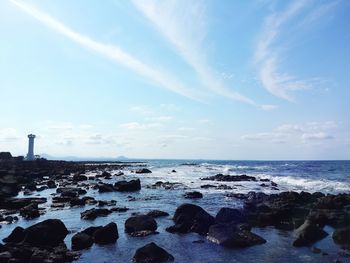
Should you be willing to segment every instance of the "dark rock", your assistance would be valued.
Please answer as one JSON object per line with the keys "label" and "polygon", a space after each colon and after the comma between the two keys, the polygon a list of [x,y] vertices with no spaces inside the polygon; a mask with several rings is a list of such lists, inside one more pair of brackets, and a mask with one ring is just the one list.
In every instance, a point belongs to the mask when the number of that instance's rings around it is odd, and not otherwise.
{"label": "dark rock", "polygon": [[293,242],[293,246],[299,247],[304,246],[308,246],[321,239],[322,239],[328,235],[324,230],[311,222],[307,220],[306,220],[303,225],[300,226],[296,231],[297,235],[298,235],[297,239]]}
{"label": "dark rock", "polygon": [[197,191],[192,191],[194,192],[188,192],[184,194],[184,197],[188,199],[192,199],[203,198],[203,194]]}
{"label": "dark rock", "polygon": [[153,217],[146,215],[137,215],[139,216],[135,216],[128,218],[125,222],[125,232],[131,234],[129,233],[147,230],[154,231],[157,229],[157,224]]}
{"label": "dark rock", "polygon": [[350,227],[348,227],[346,228],[336,229],[333,233],[332,237],[333,239],[336,244],[345,245],[350,245]]}
{"label": "dark rock", "polygon": [[246,221],[243,214],[241,210],[238,209],[228,208],[225,207],[220,209],[215,218],[215,222],[218,223],[228,223],[233,222],[238,223],[242,223]]}
{"label": "dark rock", "polygon": [[120,181],[115,183],[114,187],[116,191],[122,191],[120,192],[129,191],[137,191],[141,189],[141,187],[140,180],[138,179],[134,180],[128,181]]}
{"label": "dark rock", "polygon": [[20,209],[20,215],[26,219],[33,219],[39,217],[40,215],[37,203],[32,203]]}
{"label": "dark rock", "polygon": [[93,220],[97,218],[98,217],[102,216],[106,216],[110,214],[111,212],[110,210],[101,208],[97,209],[96,208],[92,208],[92,209],[87,210],[81,213],[81,219],[88,220]]}
{"label": "dark rock", "polygon": [[246,247],[266,243],[266,240],[259,236],[251,232],[244,227],[240,228],[241,227],[234,224],[215,224],[210,227],[207,238],[211,241],[218,244],[223,246],[232,248],[237,247]]}
{"label": "dark rock", "polygon": [[204,189],[215,188],[217,187],[215,185],[207,184],[206,184],[204,185],[199,186]]}
{"label": "dark rock", "polygon": [[217,174],[217,175],[204,178],[201,178],[201,180],[221,181],[233,182],[240,181],[257,181],[257,179],[256,178],[252,176],[242,175],[229,175]]}
{"label": "dark rock", "polygon": [[100,193],[111,192],[115,191],[115,190],[112,184],[102,184],[98,185],[98,190]]}
{"label": "dark rock", "polygon": [[58,219],[50,219],[43,221],[29,227],[25,229],[25,235],[24,242],[28,243],[35,246],[55,246],[62,242],[68,233],[67,229],[62,221]]}
{"label": "dark rock", "polygon": [[133,258],[133,262],[138,263],[160,263],[164,262],[173,261],[174,257],[165,250],[154,243],[152,242],[138,249],[137,250]]}
{"label": "dark rock", "polygon": [[146,168],[143,168],[138,170],[134,173],[141,174],[148,173],[152,173],[152,171]]}
{"label": "dark rock", "polygon": [[155,218],[167,216],[168,216],[170,215],[166,212],[158,210],[153,210],[149,212],[148,211],[147,215],[152,217]]}
{"label": "dark rock", "polygon": [[57,187],[56,183],[54,182],[56,181],[50,180],[46,182],[48,183],[47,184],[48,188],[52,189]]}
{"label": "dark rock", "polygon": [[89,227],[82,231],[80,232],[86,234],[90,236],[94,236],[93,235],[95,232],[97,230],[103,227],[101,226],[91,226],[93,227]]}
{"label": "dark rock", "polygon": [[105,226],[102,227],[96,230],[93,234],[94,239],[95,243],[100,244],[106,244],[115,243],[119,236],[117,226],[113,221]]}
{"label": "dark rock", "polygon": [[172,173],[176,173],[176,170],[172,170]]}
{"label": "dark rock", "polygon": [[129,210],[129,208],[125,207],[114,207],[110,209],[111,211],[116,212],[125,212]]}
{"label": "dark rock", "polygon": [[12,243],[17,243],[21,242],[24,238],[25,236],[25,232],[23,227],[17,226],[11,233],[8,237],[7,237],[2,240],[7,243],[11,242]]}
{"label": "dark rock", "polygon": [[211,225],[214,224],[214,218],[203,209],[197,205],[189,204],[183,204],[176,209],[175,214],[173,218],[175,225],[167,228],[166,231],[173,233],[175,232],[182,233],[194,232],[202,235],[206,235]]}
{"label": "dark rock", "polygon": [[88,248],[92,246],[93,244],[93,238],[89,235],[85,233],[79,232],[74,235],[71,240],[73,250],[80,250]]}
{"label": "dark rock", "polygon": [[86,181],[88,180],[87,176],[78,174],[74,174],[76,175],[73,175],[73,181],[76,182]]}
{"label": "dark rock", "polygon": [[74,198],[70,200],[70,206],[83,206],[85,205],[85,201],[84,199]]}

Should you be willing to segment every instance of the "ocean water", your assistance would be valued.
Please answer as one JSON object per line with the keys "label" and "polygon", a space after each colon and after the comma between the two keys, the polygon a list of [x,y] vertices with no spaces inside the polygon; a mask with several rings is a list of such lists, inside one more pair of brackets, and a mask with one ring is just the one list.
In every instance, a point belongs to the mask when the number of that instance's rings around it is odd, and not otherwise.
{"label": "ocean water", "polygon": [[[41,206],[46,209],[46,213],[39,218],[32,220],[19,220],[16,224],[4,225],[0,231],[0,239],[4,238],[18,225],[25,227],[49,218],[60,218],[71,232],[67,237],[65,241],[69,248],[72,235],[76,232],[90,226],[104,225],[110,222],[117,222],[120,237],[115,244],[104,246],[95,245],[89,249],[82,251],[82,257],[76,262],[131,262],[136,249],[150,242],[154,242],[165,249],[175,257],[175,262],[213,263],[238,262],[311,262],[326,263],[338,258],[345,262],[350,262],[349,258],[342,258],[337,254],[342,249],[334,244],[331,236],[333,229],[329,227],[324,228],[329,236],[313,245],[328,253],[327,257],[312,253],[310,248],[294,248],[292,244],[295,234],[291,231],[285,231],[272,228],[254,228],[253,232],[258,234],[267,240],[266,244],[251,247],[243,249],[228,249],[209,242],[205,237],[193,233],[187,234],[172,234],[165,231],[166,227],[173,225],[171,217],[179,205],[190,202],[199,205],[214,216],[223,207],[239,207],[243,204],[234,198],[226,197],[230,193],[246,193],[250,191],[259,191],[267,193],[276,193],[282,191],[300,191],[332,193],[350,192],[350,161],[212,161],[190,160],[138,160],[142,166],[146,166],[153,171],[149,174],[136,174],[132,172],[139,167],[130,167],[123,171],[126,175],[119,177],[115,177],[104,182],[111,183],[124,179],[140,178],[142,186],[141,191],[133,193],[121,193],[117,192],[100,194],[95,190],[89,190],[86,195],[94,197],[98,200],[117,200],[117,206],[127,206],[130,210],[125,213],[113,213],[106,217],[101,217],[92,221],[80,220],[80,213],[95,206],[89,206],[57,210],[50,208],[52,194],[56,193],[54,188],[32,195],[48,197],[49,202]],[[134,213],[145,213],[154,209],[158,209],[168,212],[171,216],[157,219],[159,234],[141,238],[131,237],[124,233],[124,221]],[[261,182],[225,182],[203,181],[199,179],[219,173],[235,175],[244,174],[261,178],[267,178],[278,184],[278,190],[260,186]],[[158,181],[166,181],[179,183],[175,190],[151,189],[146,187]],[[198,200],[183,199],[183,192],[197,190],[203,193],[204,197]],[[202,189],[199,187],[205,184],[225,184],[234,188],[230,190]],[[205,243],[192,243],[202,239]],[[131,196],[135,200],[130,202]]]}

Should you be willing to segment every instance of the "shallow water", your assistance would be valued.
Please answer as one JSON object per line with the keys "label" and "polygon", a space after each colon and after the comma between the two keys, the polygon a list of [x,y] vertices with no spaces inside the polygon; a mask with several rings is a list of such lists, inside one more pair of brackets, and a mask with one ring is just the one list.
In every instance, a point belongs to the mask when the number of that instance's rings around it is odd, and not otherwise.
{"label": "shallow water", "polygon": [[[268,193],[274,193],[278,191],[259,186],[260,182],[224,182],[200,181],[201,178],[219,173],[228,174],[245,174],[270,179],[278,184],[279,191],[291,190],[300,191],[304,190],[310,192],[321,191],[327,193],[336,193],[349,191],[350,181],[350,162],[283,162],[225,161],[183,161],[153,160],[148,162],[152,174],[135,174],[128,170],[124,171],[125,175],[121,177],[114,177],[110,180],[103,180],[109,184],[124,179],[141,178],[142,190],[135,193],[121,193],[117,192],[100,194],[95,190],[89,190],[87,195],[92,196],[99,200],[117,200],[117,207],[125,206],[131,209],[124,213],[113,213],[106,217],[100,217],[93,221],[81,220],[79,213],[96,206],[89,206],[59,210],[50,209],[51,195],[56,189],[49,189],[39,193],[40,196],[48,197],[49,201],[40,207],[46,208],[46,213],[39,218],[27,221],[20,219],[16,224],[4,225],[0,231],[0,239],[4,238],[18,225],[25,227],[49,218],[60,218],[71,232],[64,240],[69,248],[72,235],[76,232],[90,226],[104,225],[112,221],[117,223],[119,232],[119,238],[116,244],[105,246],[94,245],[91,249],[82,251],[82,257],[76,262],[130,262],[137,248],[153,241],[165,249],[175,257],[175,262],[211,262],[215,263],[226,262],[328,262],[338,257],[339,247],[333,243],[331,236],[333,229],[328,227],[324,229],[331,235],[313,245],[330,254],[326,256],[312,253],[310,248],[295,248],[291,245],[293,241],[293,232],[279,230],[272,228],[256,228],[252,230],[267,240],[266,244],[243,249],[228,249],[209,242],[206,238],[193,233],[184,235],[172,234],[165,231],[166,227],[172,225],[171,217],[178,206],[183,203],[188,202],[196,204],[202,207],[214,216],[221,207],[238,207],[242,204],[238,200],[226,197],[226,193],[245,193],[251,191],[262,191]],[[171,216],[157,219],[159,234],[140,238],[130,237],[124,233],[124,222],[133,213],[144,213],[154,209],[158,209],[168,212]],[[175,190],[153,189],[147,189],[147,185],[153,184],[158,181],[180,182],[184,184]],[[198,190],[204,194],[204,198],[197,200],[183,199],[183,193],[190,190]],[[201,189],[200,186],[206,184],[224,184],[232,186],[234,190],[223,190]],[[129,201],[129,196],[142,199],[135,201]],[[202,239],[205,243],[191,243]],[[347,258],[341,258],[342,262],[350,262]],[[181,165],[187,162],[193,165]],[[171,173],[174,168],[177,172]]]}

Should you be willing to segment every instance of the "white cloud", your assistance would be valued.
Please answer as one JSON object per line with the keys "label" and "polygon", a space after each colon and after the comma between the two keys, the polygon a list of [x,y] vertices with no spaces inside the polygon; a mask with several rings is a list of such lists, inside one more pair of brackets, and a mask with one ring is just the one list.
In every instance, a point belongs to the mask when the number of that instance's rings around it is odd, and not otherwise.
{"label": "white cloud", "polygon": [[150,20],[158,31],[174,46],[176,51],[195,71],[203,86],[215,93],[222,96],[260,107],[253,100],[233,90],[225,85],[222,81],[222,76],[215,71],[208,63],[203,46],[203,42],[206,36],[206,8],[202,1],[172,0],[163,1],[155,0],[132,0],[134,6],[146,17]]}
{"label": "white cloud", "polygon": [[139,114],[147,115],[153,113],[153,111],[149,106],[141,105],[134,105],[129,108],[129,111],[136,113],[141,113]]}
{"label": "white cloud", "polygon": [[162,122],[166,122],[174,119],[173,118],[172,116],[159,116],[157,117],[152,117],[146,118],[147,120]]}
{"label": "white cloud", "polygon": [[118,63],[144,77],[150,80],[159,87],[167,89],[186,97],[200,101],[199,94],[198,92],[194,93],[194,91],[185,86],[167,73],[158,69],[154,65],[149,65],[129,54],[116,45],[105,44],[94,40],[75,31],[61,22],[36,8],[23,2],[15,0],[10,0],[14,5],[42,23],[59,33],[84,47],[89,49],[101,55]]}
{"label": "white cloud", "polygon": [[304,142],[315,140],[326,140],[335,138],[335,135],[331,134],[335,132],[334,130],[338,127],[337,123],[332,121],[328,121],[324,122],[310,122],[299,124],[284,124],[279,126],[273,130],[269,132],[260,132],[262,133],[249,134],[241,136],[241,139],[249,141],[262,141],[278,143],[284,142],[299,143],[301,139]]}
{"label": "white cloud", "polygon": [[138,122],[128,122],[130,123],[126,123],[120,124],[120,127],[123,128],[130,130],[144,130],[148,129],[157,128],[161,127],[163,125],[160,123],[152,123],[142,124]]}
{"label": "white cloud", "polygon": [[330,3],[320,4],[315,8],[309,9],[311,1],[309,0],[302,0],[298,1],[292,1],[290,5],[282,12],[274,12],[266,18],[263,29],[259,37],[255,53],[255,63],[258,69],[258,74],[261,82],[265,89],[275,96],[291,101],[294,100],[292,93],[295,91],[309,89],[319,82],[319,78],[306,79],[300,79],[287,72],[283,72],[281,62],[285,58],[282,58],[282,49],[286,50],[286,45],[279,45],[282,33],[290,32],[287,28],[298,28],[298,31],[302,31],[311,24],[321,18],[330,11],[337,5],[338,1]]}
{"label": "white cloud", "polygon": [[308,133],[302,134],[302,139],[307,140],[323,140],[334,139],[334,136],[327,134],[323,132],[320,132],[316,133]]}
{"label": "white cloud", "polygon": [[287,73],[283,73],[279,72],[280,55],[274,46],[282,30],[282,26],[299,13],[307,3],[307,1],[302,0],[300,1],[294,1],[283,13],[274,13],[265,20],[264,28],[259,39],[255,55],[255,62],[258,67],[260,80],[265,88],[272,94],[278,97],[291,101],[292,99],[290,91],[305,89],[309,87],[309,84],[304,81],[299,80]]}

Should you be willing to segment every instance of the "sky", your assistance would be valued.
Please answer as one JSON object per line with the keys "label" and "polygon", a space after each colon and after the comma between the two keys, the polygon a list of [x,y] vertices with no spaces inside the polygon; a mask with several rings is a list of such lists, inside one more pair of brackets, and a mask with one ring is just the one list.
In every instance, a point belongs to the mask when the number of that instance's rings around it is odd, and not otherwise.
{"label": "sky", "polygon": [[299,0],[287,1],[265,0],[248,1],[212,0],[135,0],[128,1],[112,0],[49,0],[2,0],[0,4],[0,151],[10,151],[14,156],[27,154],[28,133],[36,134],[35,153],[55,156],[104,157],[126,156],[133,158],[149,158],[259,160],[350,159],[350,0]]}

